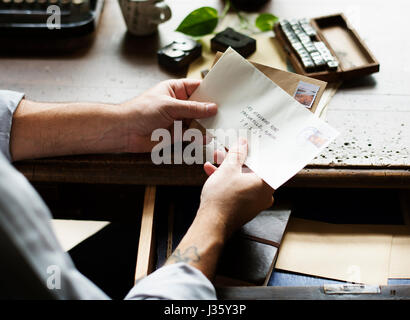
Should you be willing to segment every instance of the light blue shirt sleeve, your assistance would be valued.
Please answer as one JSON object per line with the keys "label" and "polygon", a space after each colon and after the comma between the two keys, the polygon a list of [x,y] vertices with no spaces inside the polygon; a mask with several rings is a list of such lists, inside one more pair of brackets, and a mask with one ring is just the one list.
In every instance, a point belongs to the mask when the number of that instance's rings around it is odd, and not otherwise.
{"label": "light blue shirt sleeve", "polygon": [[[109,299],[106,294],[77,270],[68,254],[63,251],[50,225],[51,214],[37,192],[30,186],[29,182],[8,163],[5,158],[11,161],[10,148],[10,133],[13,114],[25,94],[0,89],[0,262],[0,297],[14,298],[59,299]],[[163,267],[137,282],[125,298],[134,300],[147,299],[216,299],[215,289],[209,280],[198,270],[185,263],[179,263]],[[58,270],[59,280],[58,288],[49,283],[53,269]]]}
{"label": "light blue shirt sleeve", "polygon": [[144,299],[149,300],[155,299],[196,300],[216,300],[216,294],[215,289],[210,281],[197,269],[185,263],[181,262],[180,263],[172,264],[162,267],[153,273],[142,279],[138,280],[125,299],[130,300],[140,300]]}
{"label": "light blue shirt sleeve", "polygon": [[10,146],[10,134],[12,122],[12,118],[14,113],[20,102],[25,94],[17,92],[5,90],[0,90],[0,152],[2,152],[9,161],[11,161]]}

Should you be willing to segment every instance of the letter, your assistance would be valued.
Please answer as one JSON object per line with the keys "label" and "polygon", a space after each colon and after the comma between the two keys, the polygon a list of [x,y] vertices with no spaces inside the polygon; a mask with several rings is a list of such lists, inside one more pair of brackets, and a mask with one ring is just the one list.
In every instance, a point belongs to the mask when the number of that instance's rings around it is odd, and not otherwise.
{"label": "letter", "polygon": [[[201,131],[197,129],[193,128],[185,131],[183,138],[184,141],[191,141],[193,137],[194,139],[190,144],[185,147],[183,154],[183,159],[186,164],[190,165],[194,163],[199,164],[203,164],[203,137]],[[194,155],[192,155],[192,151],[194,151]]]}
{"label": "letter", "polygon": [[182,164],[182,155],[183,157],[182,150],[182,143],[183,139],[182,130],[182,121],[174,121],[174,164]]}
{"label": "letter", "polygon": [[[171,136],[170,132],[166,129],[161,128],[153,131],[151,137],[151,141],[160,141],[160,137],[162,137],[162,141],[153,147],[151,154],[151,159],[153,163],[157,165],[162,164],[171,164],[171,151],[172,149]],[[162,157],[160,153],[162,149]]]}
{"label": "letter", "polygon": [[240,305],[240,309],[239,307],[240,312],[238,313],[242,314],[242,312],[246,310],[246,305]]}
{"label": "letter", "polygon": [[164,314],[169,315],[170,313],[170,307],[165,307],[165,309]]}
{"label": "letter", "polygon": [[228,315],[229,313],[230,315],[230,310],[232,307],[232,305],[225,305],[225,307]]}
{"label": "letter", "polygon": [[195,318],[198,310],[200,308],[198,307],[191,307],[191,308],[193,312],[192,318]]}
{"label": "letter", "polygon": [[47,23],[46,21],[47,28],[51,30],[56,29],[61,29],[61,11],[59,6],[55,5],[51,5],[47,7],[47,14],[51,14],[47,19]]}
{"label": "letter", "polygon": [[[209,304],[208,316],[217,314],[217,305],[212,305],[214,304],[210,305]],[[214,310],[211,310],[212,309]]]}
{"label": "letter", "polygon": [[52,290],[57,289],[61,289],[61,272],[60,268],[56,265],[51,265],[46,269],[47,274],[51,274],[47,279],[47,288]]}

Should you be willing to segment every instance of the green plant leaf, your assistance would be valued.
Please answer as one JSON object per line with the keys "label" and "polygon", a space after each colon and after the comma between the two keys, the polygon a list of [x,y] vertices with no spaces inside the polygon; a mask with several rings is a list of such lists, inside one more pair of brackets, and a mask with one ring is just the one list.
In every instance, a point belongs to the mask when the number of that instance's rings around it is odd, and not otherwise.
{"label": "green plant leaf", "polygon": [[256,27],[260,29],[262,31],[267,31],[272,30],[274,23],[279,20],[277,19],[279,18],[274,15],[269,13],[261,13],[257,18],[255,22]]}
{"label": "green plant leaf", "polygon": [[201,7],[191,12],[181,23],[176,30],[185,34],[196,37],[201,36],[212,33],[216,27],[218,22],[218,11],[211,7]]}

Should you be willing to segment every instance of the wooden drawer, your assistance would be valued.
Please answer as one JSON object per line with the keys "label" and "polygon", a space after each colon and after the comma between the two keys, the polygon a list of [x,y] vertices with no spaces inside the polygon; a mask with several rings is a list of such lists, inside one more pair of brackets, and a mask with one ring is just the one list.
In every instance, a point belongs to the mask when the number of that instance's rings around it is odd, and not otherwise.
{"label": "wooden drawer", "polygon": [[[388,189],[321,189],[283,188],[275,193],[275,206],[291,206],[293,216],[301,218],[316,220],[332,223],[357,224],[410,224],[409,206],[410,190]],[[165,262],[164,251],[169,255],[183,236],[195,214],[199,204],[200,187],[160,187],[148,186],[145,190],[145,200],[141,223],[141,229],[136,272],[137,279],[151,273]],[[379,293],[365,293],[352,295],[332,294],[325,290],[323,285],[303,285],[297,288],[291,282],[289,285],[257,287],[241,286],[217,287],[219,297],[225,299],[362,299],[410,299],[410,281],[404,282],[391,281],[388,286],[381,286]],[[170,240],[169,232],[177,232]],[[173,225],[169,225],[166,221],[172,221]],[[313,199],[322,199],[317,202]],[[396,283],[409,283],[398,285]]]}

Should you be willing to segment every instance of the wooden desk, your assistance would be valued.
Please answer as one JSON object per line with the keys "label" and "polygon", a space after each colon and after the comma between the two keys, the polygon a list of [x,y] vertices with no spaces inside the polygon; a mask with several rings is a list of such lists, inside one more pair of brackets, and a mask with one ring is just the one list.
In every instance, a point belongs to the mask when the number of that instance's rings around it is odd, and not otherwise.
{"label": "wooden desk", "polygon": [[[342,132],[339,138],[321,155],[291,180],[288,185],[309,186],[391,187],[406,188],[410,187],[410,94],[408,87],[410,72],[410,42],[405,40],[405,33],[409,28],[406,9],[410,6],[405,0],[397,1],[393,5],[389,2],[380,0],[369,2],[364,1],[344,0],[274,0],[263,10],[270,11],[283,18],[317,16],[342,11],[346,14],[381,64],[381,73],[353,82],[344,84],[330,103],[327,115],[328,122]],[[173,18],[160,26],[158,35],[153,37],[135,38],[126,34],[126,29],[116,0],[106,0],[102,19],[94,38],[86,47],[72,53],[39,55],[27,49],[16,55],[0,56],[0,87],[25,92],[28,98],[43,101],[83,101],[120,102],[139,94],[159,81],[180,75],[169,74],[158,67],[155,54],[157,48],[166,43],[175,28],[187,13],[203,4],[221,7],[221,2],[216,0],[208,1],[168,0],[173,12]],[[174,184],[177,176],[177,184],[190,185],[201,185],[205,178],[200,166],[156,166],[151,164],[149,155],[94,155],[19,162],[15,165],[33,182],[53,181],[59,182],[110,183],[143,184]]]}
{"label": "wooden desk", "polygon": [[[410,4],[404,0],[390,2],[381,0],[367,1],[345,0],[273,0],[265,9],[283,18],[320,16],[337,12],[344,12],[380,62],[381,72],[373,76],[344,84],[329,104],[327,120],[342,133],[327,150],[293,178],[287,185],[310,187],[377,187],[410,188],[410,93],[407,88],[410,75],[410,42],[405,40],[409,25],[407,14]],[[25,92],[28,98],[41,101],[85,101],[120,102],[139,94],[161,80],[182,75],[169,74],[158,67],[155,54],[157,49],[168,42],[175,28],[187,13],[203,4],[220,7],[222,2],[215,0],[168,0],[173,12],[173,18],[159,27],[159,35],[139,39],[128,35],[116,0],[106,0],[101,22],[95,36],[89,44],[75,52],[36,54],[36,51],[26,49],[26,43],[19,44],[24,49],[16,55],[0,55],[0,87]],[[63,182],[154,185],[201,185],[206,178],[200,166],[176,165],[156,166],[151,163],[150,155],[91,155],[24,161],[14,165],[33,182]],[[321,287],[291,288],[274,287],[270,288],[225,288],[218,291],[220,298],[315,299],[337,299],[345,296],[324,296]],[[382,298],[409,298],[409,286],[391,287],[382,287]],[[139,246],[152,252],[152,238],[141,236]],[[141,230],[141,235],[152,235],[152,220],[143,222],[146,230]],[[137,277],[149,269],[147,257],[142,257],[147,264],[138,264]],[[367,295],[353,298],[381,298]],[[73,42],[68,41],[64,45],[69,49]],[[146,187],[146,199],[151,188]],[[8,45],[2,41],[2,47]]]}

